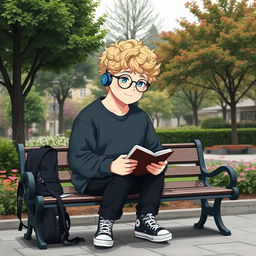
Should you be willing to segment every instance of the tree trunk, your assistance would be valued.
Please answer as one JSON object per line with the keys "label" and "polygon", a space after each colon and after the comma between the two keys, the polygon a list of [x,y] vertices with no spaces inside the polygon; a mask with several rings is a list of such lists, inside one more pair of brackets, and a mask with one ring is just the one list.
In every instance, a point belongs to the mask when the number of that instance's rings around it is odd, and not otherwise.
{"label": "tree trunk", "polygon": [[236,111],[236,104],[235,102],[231,102],[230,106],[231,110],[231,120],[232,136],[232,144],[234,145],[238,144],[238,139],[237,128]]}
{"label": "tree trunk", "polygon": [[157,127],[158,129],[159,125],[159,118],[156,114]]}
{"label": "tree trunk", "polygon": [[12,61],[13,75],[13,84],[9,91],[11,97],[12,111],[12,136],[13,142],[14,144],[18,143],[22,143],[25,144],[24,131],[24,98],[22,94],[21,81],[21,68],[22,64],[21,53],[21,48],[20,31],[17,24],[14,24],[12,30],[13,28],[13,35],[14,33],[13,42],[13,57]]}
{"label": "tree trunk", "polygon": [[63,132],[64,129],[63,128],[63,119],[64,105],[64,101],[60,101],[59,104],[59,128],[58,132],[59,134],[63,134],[64,130]]}
{"label": "tree trunk", "polygon": [[177,126],[180,126],[180,117],[176,117],[177,119]]}
{"label": "tree trunk", "polygon": [[227,121],[227,107],[225,106],[221,106],[222,108],[222,112],[223,120]]}
{"label": "tree trunk", "polygon": [[21,90],[15,90],[17,91],[12,94],[11,95],[12,115],[12,136],[13,142],[14,144],[21,143],[25,145],[24,126],[24,98],[23,98]]}
{"label": "tree trunk", "polygon": [[195,106],[193,106],[193,123],[196,127],[197,126],[199,125],[198,120],[198,108]]}

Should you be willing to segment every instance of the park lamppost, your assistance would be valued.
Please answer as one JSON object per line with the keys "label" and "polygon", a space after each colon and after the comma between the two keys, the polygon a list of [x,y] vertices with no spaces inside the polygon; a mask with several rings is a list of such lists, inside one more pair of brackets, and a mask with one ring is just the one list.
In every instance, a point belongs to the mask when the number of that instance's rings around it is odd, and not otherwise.
{"label": "park lamppost", "polygon": [[56,98],[55,94],[58,88],[59,88],[59,84],[60,84],[59,80],[55,79],[52,82],[53,89],[54,93],[53,100],[53,107],[54,123],[54,136],[56,136],[56,106],[57,108]]}

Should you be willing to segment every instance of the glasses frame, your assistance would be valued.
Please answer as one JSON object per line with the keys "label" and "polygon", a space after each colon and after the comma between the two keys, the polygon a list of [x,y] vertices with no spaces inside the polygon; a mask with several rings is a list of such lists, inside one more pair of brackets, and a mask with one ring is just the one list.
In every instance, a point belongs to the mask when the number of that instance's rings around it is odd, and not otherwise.
{"label": "glasses frame", "polygon": [[[126,89],[130,88],[133,83],[135,83],[135,87],[137,90],[138,91],[143,93],[147,91],[150,86],[150,82],[149,84],[145,79],[140,79],[137,81],[132,80],[131,76],[127,74],[119,75],[121,76],[116,76],[112,74],[110,74],[111,76],[117,78],[118,80],[118,84],[120,88],[125,89]],[[121,86],[120,86],[119,82],[119,78],[123,76],[124,75],[125,75],[129,77],[131,81],[130,85],[128,87],[124,88]],[[145,80],[147,87],[148,88],[144,91],[139,91],[138,86],[137,88],[137,84],[139,81],[143,81],[144,82]]]}

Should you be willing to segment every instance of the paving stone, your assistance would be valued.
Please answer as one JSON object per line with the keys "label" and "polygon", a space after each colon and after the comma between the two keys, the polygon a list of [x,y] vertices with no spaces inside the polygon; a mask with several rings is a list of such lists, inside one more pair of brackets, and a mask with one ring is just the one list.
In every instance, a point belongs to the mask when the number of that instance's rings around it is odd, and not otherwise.
{"label": "paving stone", "polygon": [[213,251],[214,252],[222,254],[226,253],[233,254],[243,255],[250,256],[255,256],[256,252],[256,246],[255,246],[241,242],[229,242],[231,243],[226,243],[208,244],[197,246],[200,248]]}

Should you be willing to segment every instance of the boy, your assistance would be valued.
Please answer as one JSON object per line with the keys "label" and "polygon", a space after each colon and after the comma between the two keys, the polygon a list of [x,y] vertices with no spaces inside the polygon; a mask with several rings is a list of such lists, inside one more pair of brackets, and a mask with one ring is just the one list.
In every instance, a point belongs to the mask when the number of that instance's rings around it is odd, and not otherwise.
{"label": "boy", "polygon": [[117,41],[105,49],[100,59],[100,66],[101,83],[106,86],[107,96],[102,96],[83,109],[75,119],[69,143],[69,152],[68,157],[72,172],[72,183],[80,194],[100,195],[104,197],[99,210],[99,219],[97,231],[93,242],[95,246],[109,247],[113,246],[113,239],[112,228],[114,221],[120,218],[122,214],[122,209],[128,194],[140,193],[138,204],[136,208],[137,219],[135,225],[135,236],[156,242],[169,241],[172,237],[171,233],[157,224],[155,217],[158,213],[163,186],[167,161],[147,165],[148,174],[137,176],[132,174],[138,161],[125,158],[132,147],[137,144],[149,149],[154,152],[163,149],[148,115],[132,103],[137,102],[143,95],[160,71],[160,65],[157,61],[157,55],[142,43],[132,39],[125,41]]}

